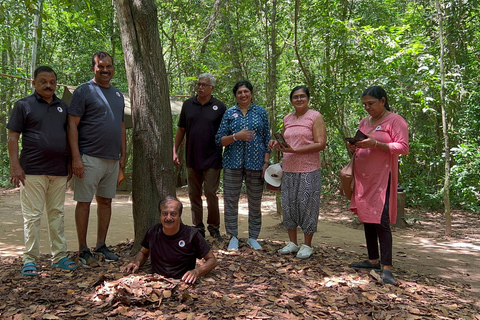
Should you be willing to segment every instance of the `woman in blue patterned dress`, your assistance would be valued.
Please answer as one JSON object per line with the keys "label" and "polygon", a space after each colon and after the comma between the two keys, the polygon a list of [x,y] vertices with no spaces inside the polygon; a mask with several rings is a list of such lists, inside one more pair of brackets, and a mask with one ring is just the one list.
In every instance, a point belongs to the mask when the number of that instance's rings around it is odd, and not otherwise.
{"label": "woman in blue patterned dress", "polygon": [[249,236],[246,243],[255,250],[263,249],[257,241],[261,227],[261,201],[264,183],[263,177],[265,171],[269,164],[270,154],[268,143],[271,137],[268,116],[265,110],[252,102],[253,86],[247,81],[240,81],[233,87],[233,93],[237,101],[236,105],[226,111],[216,136],[216,143],[225,147],[223,158],[224,215],[226,232],[231,238],[227,250],[238,250],[238,204],[243,181],[245,180],[248,200],[248,214]]}

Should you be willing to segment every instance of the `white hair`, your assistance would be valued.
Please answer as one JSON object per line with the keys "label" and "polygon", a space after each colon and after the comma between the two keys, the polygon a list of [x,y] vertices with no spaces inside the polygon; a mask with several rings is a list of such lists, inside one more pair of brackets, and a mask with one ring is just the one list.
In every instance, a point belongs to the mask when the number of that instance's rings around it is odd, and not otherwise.
{"label": "white hair", "polygon": [[208,73],[203,73],[198,76],[198,79],[204,78],[208,78],[210,80],[210,84],[213,86],[215,86],[216,82],[216,80],[214,76],[212,74]]}

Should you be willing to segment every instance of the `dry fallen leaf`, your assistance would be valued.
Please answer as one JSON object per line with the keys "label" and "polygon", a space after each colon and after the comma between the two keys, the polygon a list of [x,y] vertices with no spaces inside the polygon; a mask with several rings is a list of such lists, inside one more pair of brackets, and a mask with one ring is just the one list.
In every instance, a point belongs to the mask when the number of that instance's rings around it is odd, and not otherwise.
{"label": "dry fallen leaf", "polygon": [[163,293],[163,297],[166,298],[170,298],[172,294],[171,291],[172,290],[164,290]]}
{"label": "dry fallen leaf", "polygon": [[[0,296],[0,318],[25,320],[43,317],[81,319],[117,318],[124,319],[210,319],[214,318],[239,319],[419,319],[425,318],[466,319],[478,319],[479,309],[473,296],[469,295],[467,286],[443,279],[419,274],[412,270],[400,266],[395,269],[396,276],[401,280],[397,286],[382,285],[379,273],[357,272],[347,266],[350,261],[360,260],[360,256],[332,247],[315,248],[316,252],[310,259],[301,260],[292,255],[280,256],[275,252],[285,243],[264,240],[265,246],[272,250],[253,253],[251,249],[242,246],[235,256],[226,251],[227,243],[216,243],[217,248],[214,252],[220,264],[208,275],[201,278],[192,286],[177,279],[170,279],[146,273],[149,267],[135,275],[125,275],[118,272],[118,266],[108,262],[95,269],[80,268],[68,274],[45,268],[44,277],[27,278],[20,275],[21,259],[15,259],[6,264],[0,262],[0,274],[12,274],[12,277],[3,277],[0,283],[0,291],[6,293]],[[129,255],[133,242],[122,245],[118,253],[124,260],[131,259]],[[38,264],[49,265],[48,256],[44,254]]]}

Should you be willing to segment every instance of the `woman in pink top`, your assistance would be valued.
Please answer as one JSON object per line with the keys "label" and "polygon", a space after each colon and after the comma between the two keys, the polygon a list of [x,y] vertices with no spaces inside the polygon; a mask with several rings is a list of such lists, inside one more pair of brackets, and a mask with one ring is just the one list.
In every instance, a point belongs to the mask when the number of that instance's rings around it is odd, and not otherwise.
{"label": "woman in pink top", "polygon": [[[353,263],[349,266],[355,269],[373,269],[382,270],[382,279],[383,283],[396,284],[395,280],[391,271],[392,265],[392,236],[389,223],[396,223],[397,207],[398,161],[398,154],[408,154],[409,150],[408,123],[399,115],[391,112],[385,90],[379,86],[373,86],[365,90],[362,96],[363,104],[369,116],[362,119],[359,125],[359,130],[365,133],[371,132],[366,139],[349,146],[355,157],[354,168],[355,186],[351,200],[350,210],[357,214],[360,221],[363,222],[369,260]],[[380,256],[378,250],[378,243],[380,243]]]}
{"label": "woman in pink top", "polygon": [[[310,92],[306,86],[297,86],[290,92],[290,100],[296,111],[284,117],[284,123],[282,133],[287,143],[286,147],[271,139],[269,146],[283,152],[282,167],[283,172],[281,184],[281,190],[283,213],[283,223],[288,231],[289,241],[285,247],[279,250],[279,254],[297,253],[296,257],[304,259],[308,258],[313,254],[312,241],[313,235],[317,229],[320,200],[321,185],[320,152],[325,148],[327,139],[325,124],[322,116],[319,112],[309,109]],[[300,247],[297,241],[297,226],[302,228],[304,235],[304,244]]]}

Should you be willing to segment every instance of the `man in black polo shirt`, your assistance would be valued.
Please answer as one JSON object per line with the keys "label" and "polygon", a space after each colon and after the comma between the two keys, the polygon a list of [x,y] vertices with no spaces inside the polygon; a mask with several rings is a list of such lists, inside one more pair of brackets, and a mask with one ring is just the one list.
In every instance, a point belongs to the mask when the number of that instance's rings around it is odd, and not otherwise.
{"label": "man in black polo shirt", "polygon": [[[184,225],[181,220],[183,205],[177,198],[171,196],[167,196],[159,203],[158,207],[161,223],[157,224],[148,230],[141,244],[142,248],[136,257],[134,262],[121,267],[121,272],[133,273],[137,272],[150,256],[151,261],[152,273],[156,273],[166,277],[181,279],[187,283],[193,283],[200,277],[210,272],[217,265],[217,261],[211,249],[199,232],[196,228]],[[205,259],[202,265],[196,266],[196,259]]]}
{"label": "man in black polo shirt", "polygon": [[[34,72],[34,79],[32,83],[35,89],[33,94],[16,102],[7,125],[9,131],[8,146],[11,175],[10,182],[20,189],[20,195],[22,211],[24,222],[25,251],[23,255],[23,261],[22,274],[30,276],[38,275],[35,262],[39,255],[40,220],[45,207],[46,208],[52,260],[52,265],[67,270],[73,270],[78,266],[66,256],[67,249],[64,231],[64,205],[67,180],[69,176],[67,166],[67,137],[66,133],[67,117],[67,105],[55,95],[57,83],[57,76],[52,68],[45,66],[40,66]],[[22,134],[22,148],[20,158],[18,144],[20,136]]]}
{"label": "man in black polo shirt", "polygon": [[212,74],[204,73],[199,76],[196,86],[197,96],[190,98],[183,103],[177,130],[173,152],[173,160],[175,165],[181,165],[177,152],[186,134],[186,161],[188,186],[192,215],[192,223],[205,238],[205,227],[203,221],[202,192],[202,184],[207,202],[208,216],[207,221],[209,234],[216,239],[220,238],[220,217],[217,193],[222,165],[222,148],[215,144],[215,137],[226,109],[225,105],[220,101],[212,96],[216,81]]}

